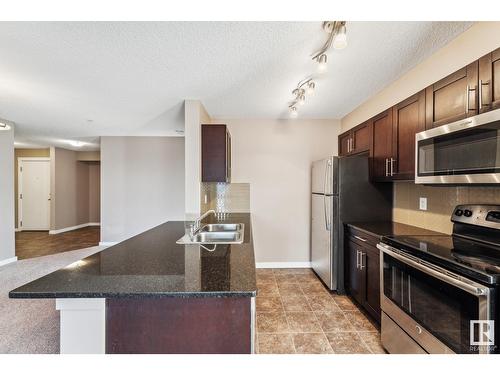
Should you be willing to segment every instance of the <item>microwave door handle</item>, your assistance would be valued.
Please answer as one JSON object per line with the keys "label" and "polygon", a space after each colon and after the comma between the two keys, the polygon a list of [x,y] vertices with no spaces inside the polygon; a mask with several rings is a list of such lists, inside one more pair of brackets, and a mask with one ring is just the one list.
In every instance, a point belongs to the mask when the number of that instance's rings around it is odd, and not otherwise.
{"label": "microwave door handle", "polygon": [[449,276],[450,272],[437,266],[430,265],[426,265],[421,261],[416,261],[404,255],[400,254],[390,249],[395,249],[387,245],[380,243],[376,245],[378,249],[392,257],[420,271],[467,292],[468,293],[477,296],[489,295],[489,289],[479,284],[468,280],[466,281],[462,278],[457,278]]}

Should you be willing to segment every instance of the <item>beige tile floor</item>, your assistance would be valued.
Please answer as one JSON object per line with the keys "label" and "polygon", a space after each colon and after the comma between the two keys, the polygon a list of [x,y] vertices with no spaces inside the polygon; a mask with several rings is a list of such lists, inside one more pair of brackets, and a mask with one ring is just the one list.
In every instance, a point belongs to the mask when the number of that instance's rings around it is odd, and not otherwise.
{"label": "beige tile floor", "polygon": [[367,354],[372,353],[381,354],[385,352],[380,343],[380,337],[379,330],[347,296],[338,295],[329,291],[324,286],[310,269],[257,269],[257,276],[258,295],[256,299],[257,321],[257,338],[256,351],[260,354],[291,354],[298,353],[311,354],[315,353],[322,354]]}

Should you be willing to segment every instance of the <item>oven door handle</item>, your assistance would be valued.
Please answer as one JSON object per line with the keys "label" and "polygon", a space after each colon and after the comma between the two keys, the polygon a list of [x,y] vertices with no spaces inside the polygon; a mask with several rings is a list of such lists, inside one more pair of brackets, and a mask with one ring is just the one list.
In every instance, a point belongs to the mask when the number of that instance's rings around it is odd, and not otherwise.
{"label": "oven door handle", "polygon": [[378,249],[392,257],[420,271],[465,291],[470,294],[477,296],[489,295],[490,291],[487,287],[464,278],[445,269],[422,260],[407,254],[403,255],[396,249],[380,242],[377,246]]}

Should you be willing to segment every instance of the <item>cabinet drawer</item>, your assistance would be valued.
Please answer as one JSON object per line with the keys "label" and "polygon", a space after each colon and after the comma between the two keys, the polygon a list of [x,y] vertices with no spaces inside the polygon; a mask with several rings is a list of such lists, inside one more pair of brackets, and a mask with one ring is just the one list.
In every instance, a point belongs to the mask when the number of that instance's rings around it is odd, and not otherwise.
{"label": "cabinet drawer", "polygon": [[369,246],[376,247],[376,245],[381,241],[378,237],[368,234],[365,232],[349,226],[347,228],[347,234],[350,240],[359,245],[364,246]]}

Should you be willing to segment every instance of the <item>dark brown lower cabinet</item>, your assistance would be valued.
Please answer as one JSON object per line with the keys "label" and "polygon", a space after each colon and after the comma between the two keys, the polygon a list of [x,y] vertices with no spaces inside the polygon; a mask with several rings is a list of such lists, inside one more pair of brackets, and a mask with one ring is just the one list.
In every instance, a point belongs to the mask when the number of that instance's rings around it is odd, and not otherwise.
{"label": "dark brown lower cabinet", "polygon": [[348,292],[369,314],[375,320],[379,323],[381,318],[380,301],[380,260],[379,251],[374,244],[378,239],[368,239],[366,235],[364,237],[351,235],[347,234],[346,257],[349,260],[347,268],[347,288]]}

